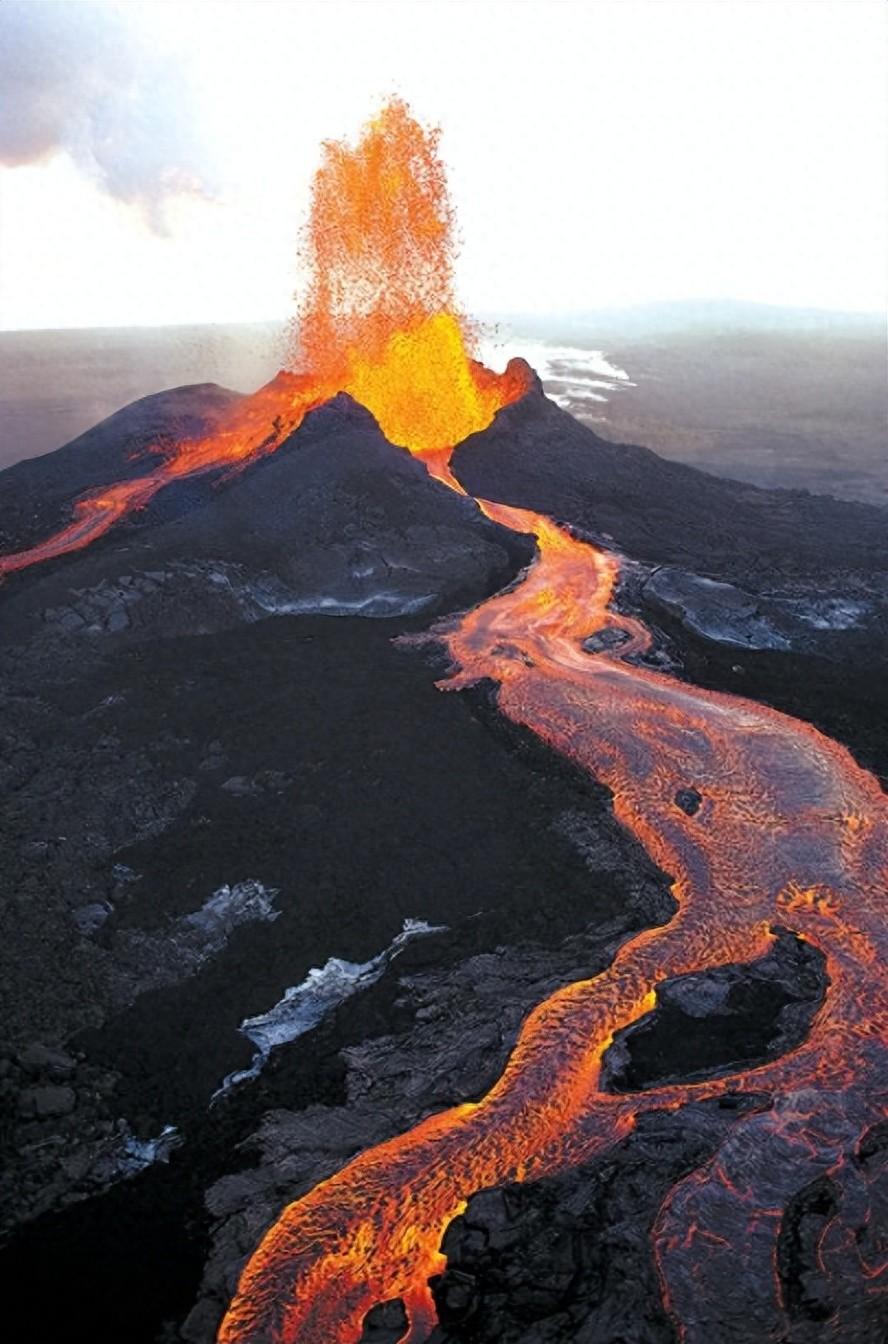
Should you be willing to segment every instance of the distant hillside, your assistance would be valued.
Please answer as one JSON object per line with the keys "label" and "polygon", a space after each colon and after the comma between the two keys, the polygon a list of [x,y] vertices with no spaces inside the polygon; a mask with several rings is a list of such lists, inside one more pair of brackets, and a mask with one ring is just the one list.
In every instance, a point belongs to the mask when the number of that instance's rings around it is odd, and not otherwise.
{"label": "distant hillside", "polygon": [[[605,438],[648,445],[665,456],[758,485],[794,487],[882,505],[888,504],[888,342],[884,319],[877,315],[780,308],[722,300],[666,303],[567,315],[488,315],[499,336],[498,366],[511,354],[524,354],[541,368],[547,392]],[[242,391],[252,391],[272,377],[283,361],[283,322],[251,324],[0,333],[0,468],[59,447],[137,398],[186,384],[215,383]],[[592,350],[602,351],[629,376],[616,390],[595,382]]]}
{"label": "distant hillside", "polygon": [[[552,318],[513,317],[511,330],[565,346],[560,365],[559,403],[607,439],[644,444],[676,460],[757,485],[793,488],[886,506],[888,502],[888,338],[884,315],[786,309],[728,301],[669,303]],[[604,349],[611,361],[628,372],[629,381],[603,400],[589,400],[583,350]]]}

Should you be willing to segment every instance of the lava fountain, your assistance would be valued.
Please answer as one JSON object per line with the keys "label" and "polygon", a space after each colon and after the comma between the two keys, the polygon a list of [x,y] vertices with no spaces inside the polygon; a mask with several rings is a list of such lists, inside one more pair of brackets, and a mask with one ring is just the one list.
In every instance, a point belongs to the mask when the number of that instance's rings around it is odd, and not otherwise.
{"label": "lava fountain", "polygon": [[[610,610],[619,562],[536,514],[479,500],[487,515],[507,527],[537,535],[539,558],[522,583],[436,633],[450,650],[455,672],[442,688],[457,689],[487,677],[499,684],[499,709],[605,783],[613,793],[616,816],[672,878],[678,911],[667,927],[645,931],[622,946],[608,971],[562,989],[529,1014],[502,1078],[481,1102],[458,1106],[363,1154],[283,1211],[249,1260],[218,1336],[220,1344],[355,1344],[366,1312],[378,1302],[402,1298],[410,1320],[404,1344],[424,1342],[437,1320],[428,1280],[444,1266],[438,1247],[447,1224],[478,1188],[553,1174],[590,1158],[629,1132],[642,1112],[748,1091],[760,1102],[741,1112],[713,1162],[674,1188],[656,1220],[654,1247],[666,1305],[690,1344],[790,1338],[776,1265],[781,1216],[796,1188],[821,1176],[833,1183],[837,1211],[822,1235],[820,1263],[842,1285],[825,1338],[869,1340],[888,1276],[884,1246],[849,1230],[867,1200],[852,1154],[862,1135],[883,1116],[887,1082],[888,991],[879,967],[887,947],[882,909],[888,876],[888,807],[878,784],[840,747],[806,725],[750,702],[694,689],[629,659],[650,644],[643,625]],[[431,375],[426,355],[461,333],[455,314],[411,319],[404,309],[396,255],[414,236],[425,287],[440,310],[442,272],[424,261],[444,210],[425,211],[425,201],[442,201],[438,176],[416,183],[423,206],[409,216],[388,214],[388,179],[382,166],[332,157],[322,174],[311,240],[326,259],[304,323],[306,344],[345,352],[356,394],[372,407],[384,430],[423,454],[439,479],[459,489],[440,450],[450,424],[433,396],[412,406],[388,380],[396,374],[420,389]],[[824,952],[830,991],[803,1044],[774,1062],[706,1081],[617,1095],[602,1083],[602,1060],[615,1035],[656,1007],[658,985],[668,978],[758,958],[769,951],[778,928],[788,928]],[[346,318],[339,316],[340,294],[351,292],[355,219],[370,189],[383,200],[369,240],[383,284]],[[481,383],[460,348],[449,384],[464,415]],[[582,641],[605,626],[622,630],[620,650],[589,655]],[[750,1266],[740,1304],[725,1290],[741,1247]],[[691,785],[705,801],[692,818],[675,801]]]}
{"label": "lava fountain", "polygon": [[[888,877],[888,799],[844,749],[806,724],[751,702],[694,688],[632,660],[650,641],[642,625],[611,610],[618,560],[535,514],[479,500],[497,522],[537,535],[538,559],[523,582],[435,632],[453,657],[452,690],[489,677],[499,685],[499,709],[609,786],[617,818],[671,877],[678,910],[669,923],[628,939],[603,974],[561,989],[529,1014],[502,1077],[482,1101],[454,1108],[361,1155],[283,1211],[249,1260],[219,1334],[220,1344],[356,1344],[369,1307],[399,1297],[408,1309],[408,1344],[425,1341],[436,1320],[428,1279],[443,1266],[438,1246],[448,1223],[478,1188],[555,1173],[591,1158],[628,1133],[644,1111],[741,1093],[755,1094],[757,1104],[740,1112],[714,1159],[672,1189],[654,1227],[654,1249],[666,1305],[687,1344],[808,1341],[788,1319],[776,1261],[783,1210],[799,1188],[817,1179],[829,1181],[833,1203],[817,1244],[818,1263],[835,1292],[817,1339],[874,1344],[888,1284],[888,1251],[867,1216],[869,1170],[860,1158],[862,1137],[883,1117],[888,1089],[888,986],[881,968],[888,949],[883,910]],[[434,135],[420,129],[397,100],[367,127],[356,149],[329,143],[316,181],[307,242],[313,277],[299,316],[299,373],[286,372],[240,405],[213,436],[181,442],[145,477],[96,491],[79,502],[71,525],[32,550],[0,559],[0,574],[85,546],[173,479],[219,468],[238,468],[281,445],[309,410],[343,388],[369,407],[389,438],[417,453],[441,479],[459,489],[447,466],[449,448],[527,390],[527,371],[516,364],[497,377],[471,359],[471,331],[452,300],[452,221]],[[822,950],[829,990],[804,1042],[778,1059],[719,1078],[619,1094],[608,1091],[601,1065],[614,1036],[652,1010],[664,979],[760,957],[782,927]],[[607,626],[623,630],[622,646],[592,655],[582,641]],[[703,799],[692,817],[676,801],[689,786]],[[746,1262],[740,1297],[734,1289],[738,1256]]]}
{"label": "lava fountain", "polygon": [[344,390],[374,413],[386,438],[433,463],[445,461],[454,444],[490,424],[496,411],[528,390],[528,372],[519,360],[497,375],[472,358],[475,333],[456,307],[453,282],[453,216],[438,148],[438,132],[421,128],[402,101],[394,99],[365,128],[356,146],[332,140],[324,146],[322,163],[315,176],[305,250],[310,279],[300,308],[293,354],[300,371],[285,370],[263,388],[240,401],[211,435],[178,441],[145,476],[103,486],[76,501],[70,523],[28,550],[0,556],[0,576],[87,546],[133,510],[143,508],[167,483],[212,471],[238,470],[281,446],[310,411]]}

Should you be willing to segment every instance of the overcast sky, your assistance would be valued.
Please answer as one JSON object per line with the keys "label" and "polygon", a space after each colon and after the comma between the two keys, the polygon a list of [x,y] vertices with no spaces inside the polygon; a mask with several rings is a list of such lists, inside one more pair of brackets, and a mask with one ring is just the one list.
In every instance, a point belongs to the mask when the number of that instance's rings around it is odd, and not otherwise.
{"label": "overcast sky", "polygon": [[782,304],[875,310],[885,306],[888,193],[888,9],[882,0],[322,0],[128,0],[120,4],[73,0],[0,0],[0,326],[7,328],[250,319],[286,314],[299,277],[295,254],[321,139],[354,136],[388,93],[400,93],[423,121],[439,124],[463,241],[457,270],[461,300],[470,311],[569,311],[671,298],[728,297]]}

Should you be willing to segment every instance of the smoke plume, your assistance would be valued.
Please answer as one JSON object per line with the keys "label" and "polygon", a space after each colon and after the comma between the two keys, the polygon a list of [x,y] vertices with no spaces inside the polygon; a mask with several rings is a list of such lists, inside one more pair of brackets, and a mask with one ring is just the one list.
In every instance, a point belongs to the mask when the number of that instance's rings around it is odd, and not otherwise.
{"label": "smoke plume", "polygon": [[139,209],[153,230],[165,232],[165,206],[170,197],[184,193],[213,197],[216,188],[196,126],[188,83],[180,66],[136,33],[120,12],[102,3],[66,3],[55,0],[5,0],[0,6],[0,165],[12,167],[36,163],[62,152],[112,197]]}

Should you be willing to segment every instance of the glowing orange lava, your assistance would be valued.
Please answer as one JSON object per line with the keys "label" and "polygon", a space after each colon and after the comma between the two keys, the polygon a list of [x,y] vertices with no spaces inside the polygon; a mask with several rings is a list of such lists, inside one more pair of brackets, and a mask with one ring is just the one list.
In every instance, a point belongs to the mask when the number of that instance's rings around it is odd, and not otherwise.
{"label": "glowing orange lava", "polygon": [[450,447],[491,422],[496,411],[526,390],[526,382],[516,367],[499,377],[469,359],[473,332],[456,307],[453,285],[453,216],[438,148],[439,133],[421,128],[403,102],[394,99],[368,127],[356,151],[338,143],[326,144],[324,160],[315,178],[306,257],[312,278],[298,317],[299,365],[315,370],[371,410],[388,440],[422,455]]}
{"label": "glowing orange lava", "polygon": [[[643,932],[625,944],[605,973],[560,990],[529,1015],[501,1080],[480,1103],[459,1106],[362,1155],[284,1211],[248,1263],[219,1335],[220,1344],[350,1344],[360,1338],[363,1315],[374,1303],[401,1296],[409,1309],[411,1344],[426,1340],[431,1325],[427,1279],[442,1267],[438,1248],[445,1228],[475,1189],[551,1174],[589,1158],[627,1133],[641,1112],[741,1090],[772,1092],[775,1106],[738,1119],[735,1131],[753,1140],[759,1166],[746,1144],[672,1191],[654,1232],[665,1298],[690,1342],[724,1338],[717,1278],[740,1248],[761,1262],[761,1340],[785,1338],[783,1313],[773,1269],[778,1228],[772,1158],[781,1172],[841,1174],[845,1153],[884,1109],[885,1098],[867,1088],[873,1078],[887,1078],[888,990],[880,962],[886,951],[883,908],[888,877],[888,805],[877,783],[845,750],[806,725],[759,705],[690,687],[623,659],[648,643],[643,626],[607,610],[617,572],[615,560],[532,513],[487,503],[484,510],[506,526],[537,533],[541,557],[521,585],[471,611],[445,638],[458,669],[445,690],[491,676],[500,684],[500,710],[609,785],[617,816],[673,880],[679,909],[668,926]],[[663,979],[764,955],[777,925],[790,928],[826,953],[829,993],[805,1043],[778,1061],[710,1081],[618,1096],[600,1089],[601,1060],[615,1034],[651,1010]],[[849,1311],[886,1286],[885,1263],[869,1265],[839,1236],[835,1266],[860,1284]],[[604,626],[621,627],[627,638],[619,653],[587,654],[581,641]],[[705,800],[693,818],[675,804],[676,791],[691,785]],[[854,1318],[845,1315],[827,1338],[846,1339]]]}
{"label": "glowing orange lava", "polygon": [[[480,1187],[543,1176],[587,1160],[629,1132],[642,1112],[742,1090],[769,1093],[773,1101],[739,1117],[712,1162],[675,1187],[659,1212],[653,1236],[665,1302],[689,1344],[792,1340],[774,1271],[781,1212],[801,1181],[826,1174],[837,1188],[839,1208],[817,1245],[820,1264],[850,1286],[818,1338],[859,1339],[859,1315],[887,1284],[886,1258],[848,1230],[866,1180],[849,1156],[863,1130],[884,1114],[888,1020],[884,907],[888,876],[888,806],[876,781],[842,748],[807,725],[748,701],[696,689],[627,659],[648,645],[643,626],[611,611],[618,561],[530,512],[482,502],[490,518],[538,537],[539,558],[522,583],[438,632],[453,657],[452,689],[489,677],[499,683],[499,709],[610,787],[617,817],[672,879],[678,910],[667,926],[642,932],[623,944],[606,972],[556,992],[530,1014],[502,1077],[481,1102],[458,1106],[363,1154],[283,1211],[249,1260],[220,1331],[219,1344],[354,1344],[370,1306],[402,1297],[410,1317],[409,1344],[425,1341],[436,1319],[427,1279],[443,1266],[438,1248],[446,1225]],[[97,490],[79,502],[70,525],[30,551],[0,558],[0,575],[86,545],[172,480],[219,467],[237,467],[280,446],[311,408],[344,388],[372,410],[389,438],[422,455],[436,476],[459,489],[448,468],[449,446],[484,426],[528,385],[517,364],[499,378],[470,359],[470,333],[452,301],[451,222],[434,135],[423,131],[395,101],[368,127],[356,148],[329,144],[316,181],[308,249],[314,277],[301,313],[300,374],[286,373],[240,404],[220,431],[179,445],[145,477]],[[601,1059],[616,1034],[651,1010],[665,978],[761,957],[773,942],[775,926],[787,927],[823,951],[831,984],[804,1044],[778,1060],[719,1079],[618,1096],[601,1089]],[[753,1268],[737,1337],[720,1286],[738,1254]],[[607,626],[623,630],[622,647],[590,655],[582,640]],[[703,796],[693,818],[676,805],[676,793],[690,786]]]}
{"label": "glowing orange lava", "polygon": [[144,507],[170,481],[222,468],[237,469],[279,447],[297,429],[307,412],[345,390],[374,414],[388,440],[417,454],[438,457],[470,434],[488,426],[497,410],[527,390],[527,367],[515,361],[499,376],[472,359],[473,333],[457,309],[453,291],[453,218],[438,150],[438,132],[422,129],[401,100],[393,100],[367,125],[356,147],[329,141],[314,182],[306,249],[310,279],[299,317],[296,356],[301,373],[284,372],[236,406],[219,428],[205,437],[178,442],[160,465],[139,479],[106,485],[75,502],[73,521],[35,547],[0,557],[0,576],[90,545],[131,510]]}

